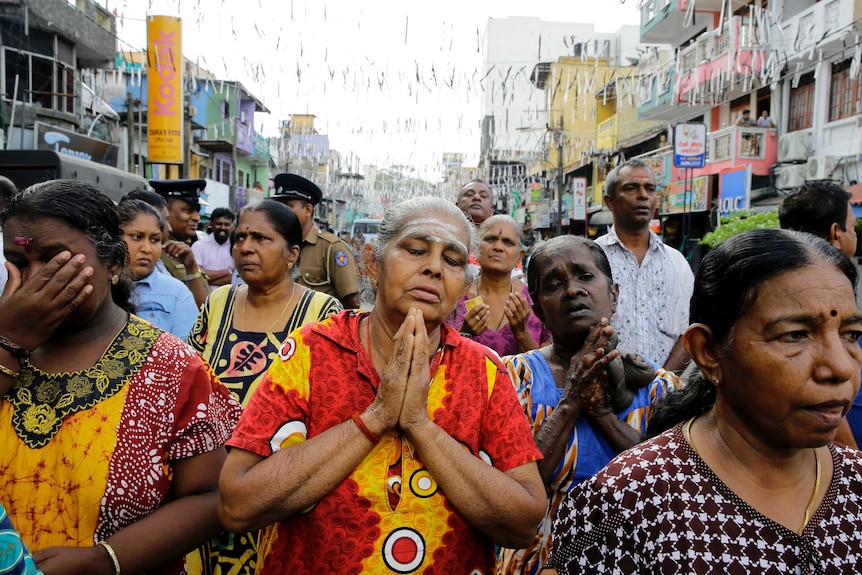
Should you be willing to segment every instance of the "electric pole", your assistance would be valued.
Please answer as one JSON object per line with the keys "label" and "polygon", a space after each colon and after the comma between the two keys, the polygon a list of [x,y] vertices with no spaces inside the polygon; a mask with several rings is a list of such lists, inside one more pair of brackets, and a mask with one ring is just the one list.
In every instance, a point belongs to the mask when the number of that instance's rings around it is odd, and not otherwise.
{"label": "electric pole", "polygon": [[563,196],[563,137],[562,132],[559,131],[555,133],[558,141],[558,162],[557,185],[558,215],[556,236],[562,236],[563,204],[562,198]]}

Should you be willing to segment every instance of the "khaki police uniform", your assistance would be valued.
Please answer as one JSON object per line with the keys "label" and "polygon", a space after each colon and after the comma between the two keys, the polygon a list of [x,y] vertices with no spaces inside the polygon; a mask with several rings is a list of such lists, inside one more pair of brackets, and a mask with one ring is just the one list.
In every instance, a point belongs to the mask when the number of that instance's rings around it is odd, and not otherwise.
{"label": "khaki police uniform", "polygon": [[354,255],[348,245],[332,233],[321,230],[315,225],[303,240],[300,255],[298,284],[333,296],[339,299],[358,293],[358,278]]}
{"label": "khaki police uniform", "polygon": [[[163,250],[160,257],[160,261],[164,264],[165,268],[171,276],[181,281],[186,282],[186,277],[187,273],[185,265],[177,261],[167,254],[167,252]],[[210,289],[208,278],[201,268],[199,267],[201,278],[208,292]],[[169,240],[180,241],[189,245],[194,243],[188,240],[180,240],[171,234],[168,235]]]}

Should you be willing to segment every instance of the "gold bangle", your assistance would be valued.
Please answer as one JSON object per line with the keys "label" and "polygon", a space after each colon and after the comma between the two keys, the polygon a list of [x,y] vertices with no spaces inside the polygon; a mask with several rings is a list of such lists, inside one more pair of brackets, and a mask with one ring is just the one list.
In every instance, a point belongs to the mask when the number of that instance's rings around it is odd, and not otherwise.
{"label": "gold bangle", "polygon": [[195,279],[201,278],[204,276],[203,275],[200,271],[195,273],[186,275],[183,281],[186,282],[191,281]]}
{"label": "gold bangle", "polygon": [[115,575],[120,575],[121,573],[120,563],[119,562],[116,554],[111,545],[104,540],[97,542],[97,546],[98,545],[103,547],[110,557],[113,563],[115,571]]}
{"label": "gold bangle", "polygon": [[13,370],[1,364],[0,365],[0,373],[4,374],[12,378],[17,378],[19,374],[19,372]]}

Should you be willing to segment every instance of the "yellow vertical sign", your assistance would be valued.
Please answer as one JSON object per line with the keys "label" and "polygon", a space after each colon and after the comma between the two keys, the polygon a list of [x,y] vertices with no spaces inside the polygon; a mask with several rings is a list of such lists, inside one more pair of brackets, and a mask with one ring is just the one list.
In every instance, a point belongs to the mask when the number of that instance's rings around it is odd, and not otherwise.
{"label": "yellow vertical sign", "polygon": [[148,159],[151,163],[183,164],[183,63],[181,37],[181,18],[167,16],[150,16],[147,25],[148,71],[147,75],[148,87]]}

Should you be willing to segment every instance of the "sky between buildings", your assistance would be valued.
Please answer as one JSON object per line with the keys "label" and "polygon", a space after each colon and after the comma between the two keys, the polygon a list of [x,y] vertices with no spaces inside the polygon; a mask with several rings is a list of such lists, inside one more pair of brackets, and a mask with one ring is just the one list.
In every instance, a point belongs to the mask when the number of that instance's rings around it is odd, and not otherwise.
{"label": "sky between buildings", "polygon": [[108,3],[108,9],[117,9],[120,49],[137,51],[146,47],[146,15],[173,15],[183,17],[183,48],[185,57],[199,63],[222,79],[239,81],[265,104],[272,114],[256,117],[255,128],[268,136],[276,135],[279,122],[294,113],[316,115],[316,129],[329,135],[331,147],[341,152],[358,172],[363,164],[414,166],[416,173],[430,178],[438,170],[443,152],[463,153],[467,164],[476,164],[479,148],[482,93],[489,78],[482,80],[485,55],[484,30],[489,17],[527,16],[553,22],[594,23],[596,32],[616,32],[622,24],[637,25],[640,17],[634,0],[494,0],[438,0],[427,2],[384,0],[124,0]]}

